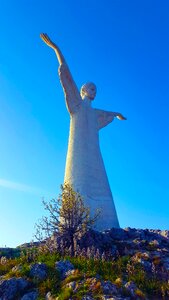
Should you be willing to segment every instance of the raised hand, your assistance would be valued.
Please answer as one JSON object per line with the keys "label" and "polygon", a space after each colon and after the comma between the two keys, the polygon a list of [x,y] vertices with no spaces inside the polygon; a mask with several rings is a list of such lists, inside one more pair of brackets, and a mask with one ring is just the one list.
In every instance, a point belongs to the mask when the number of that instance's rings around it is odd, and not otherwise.
{"label": "raised hand", "polygon": [[56,50],[56,46],[51,40],[47,34],[43,33],[41,33],[40,36],[43,41],[50,47],[55,50]]}

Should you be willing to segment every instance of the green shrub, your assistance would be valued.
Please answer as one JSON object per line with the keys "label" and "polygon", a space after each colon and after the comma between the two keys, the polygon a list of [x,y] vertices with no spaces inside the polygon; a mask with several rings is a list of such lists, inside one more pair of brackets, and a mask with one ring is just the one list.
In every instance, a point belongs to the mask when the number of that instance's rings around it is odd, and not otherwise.
{"label": "green shrub", "polygon": [[14,266],[18,264],[18,259],[7,259],[6,263],[4,264],[0,264],[0,276],[1,276],[9,272]]}
{"label": "green shrub", "polygon": [[68,288],[66,287],[65,289],[64,287],[58,297],[58,300],[69,300],[69,299],[73,293],[73,292],[72,288]]}

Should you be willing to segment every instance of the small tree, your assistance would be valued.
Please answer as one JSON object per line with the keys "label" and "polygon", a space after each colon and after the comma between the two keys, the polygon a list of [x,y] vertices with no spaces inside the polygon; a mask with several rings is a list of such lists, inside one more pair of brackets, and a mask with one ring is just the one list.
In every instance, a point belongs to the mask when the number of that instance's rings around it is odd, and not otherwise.
{"label": "small tree", "polygon": [[36,224],[36,232],[35,237],[39,240],[51,239],[51,236],[55,237],[56,236],[62,237],[64,241],[66,241],[71,247],[71,255],[73,256],[75,252],[75,244],[78,238],[82,236],[92,227],[99,216],[100,213],[98,209],[93,217],[90,216],[90,208],[85,206],[84,201],[82,197],[78,192],[74,191],[72,186],[66,183],[61,186],[61,193],[57,199],[53,199],[49,202],[43,201],[44,208],[48,211],[49,215],[42,218],[38,224]]}

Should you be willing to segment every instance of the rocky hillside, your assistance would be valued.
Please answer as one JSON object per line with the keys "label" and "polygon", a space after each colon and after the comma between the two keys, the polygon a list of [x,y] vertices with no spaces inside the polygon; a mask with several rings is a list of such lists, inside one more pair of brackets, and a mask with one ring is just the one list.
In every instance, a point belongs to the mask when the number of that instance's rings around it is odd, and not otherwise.
{"label": "rocky hillside", "polygon": [[125,229],[112,229],[101,233],[91,230],[82,238],[77,242],[77,249],[74,257],[70,257],[69,253],[69,249],[63,249],[61,243],[57,245],[57,249],[46,250],[45,245],[36,244],[24,244],[15,249],[4,248],[0,250],[0,300],[31,300],[40,299],[57,300],[75,299],[79,300],[106,299],[118,300],[123,299],[152,299],[156,300],[165,299],[169,299],[169,231],[135,229],[127,228]]}

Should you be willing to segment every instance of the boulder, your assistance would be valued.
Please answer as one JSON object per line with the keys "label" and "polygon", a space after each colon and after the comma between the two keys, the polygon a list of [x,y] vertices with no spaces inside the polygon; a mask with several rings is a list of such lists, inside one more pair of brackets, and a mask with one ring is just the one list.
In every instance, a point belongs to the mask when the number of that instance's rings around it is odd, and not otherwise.
{"label": "boulder", "polygon": [[61,278],[62,279],[66,278],[67,276],[66,274],[67,272],[75,269],[72,263],[68,260],[63,260],[65,261],[60,261],[56,262],[55,267],[57,271],[59,271]]}
{"label": "boulder", "polygon": [[109,232],[107,232],[110,236],[112,239],[119,240],[126,240],[128,238],[128,234],[127,233],[124,229],[118,228],[111,228],[113,229],[109,230]]}
{"label": "boulder", "polygon": [[102,282],[101,285],[103,292],[105,295],[115,295],[117,294],[117,290],[116,285],[112,283],[109,281],[104,281],[106,282]]}
{"label": "boulder", "polygon": [[38,292],[36,291],[31,291],[33,292],[29,292],[24,295],[21,299],[22,300],[36,300],[38,297]]}
{"label": "boulder", "polygon": [[42,263],[35,263],[37,264],[33,264],[30,269],[30,275],[31,277],[35,277],[37,279],[41,281],[45,280],[47,276],[47,268],[46,264]]}
{"label": "boulder", "polygon": [[164,237],[169,240],[169,230],[162,230],[161,232],[160,230],[160,234],[163,238]]}
{"label": "boulder", "polygon": [[0,281],[0,299],[5,300],[15,300],[19,294],[22,295],[23,293],[30,285],[29,281],[26,280],[22,278],[17,278],[13,277],[15,278],[6,279]]}
{"label": "boulder", "polygon": [[137,288],[137,287],[134,282],[130,281],[126,283],[125,286],[126,290],[134,297],[135,295],[135,291]]}
{"label": "boulder", "polygon": [[90,231],[86,232],[84,236],[78,241],[78,244],[82,250],[82,248],[88,249],[87,248],[95,247],[93,248],[98,249],[102,251],[106,250],[110,248],[111,248],[112,243],[112,239],[107,232],[100,232],[92,230],[88,230]]}
{"label": "boulder", "polygon": [[151,272],[152,267],[152,263],[148,261],[141,258],[140,259],[139,257],[138,262],[142,264],[144,268],[147,272]]}
{"label": "boulder", "polygon": [[165,270],[169,272],[169,257],[165,257],[167,258],[164,258],[163,263],[163,267],[164,265]]}

